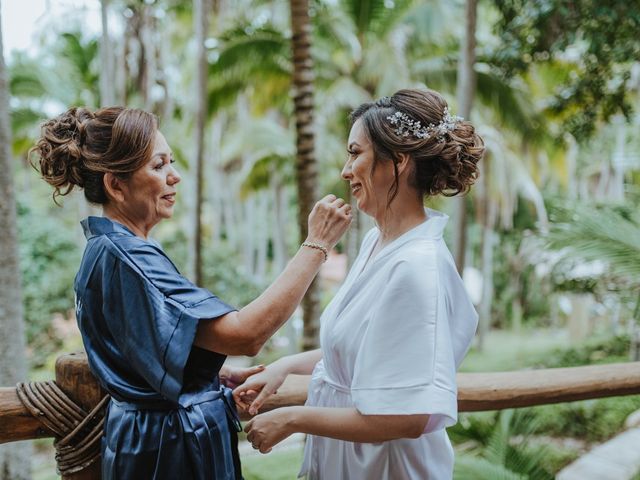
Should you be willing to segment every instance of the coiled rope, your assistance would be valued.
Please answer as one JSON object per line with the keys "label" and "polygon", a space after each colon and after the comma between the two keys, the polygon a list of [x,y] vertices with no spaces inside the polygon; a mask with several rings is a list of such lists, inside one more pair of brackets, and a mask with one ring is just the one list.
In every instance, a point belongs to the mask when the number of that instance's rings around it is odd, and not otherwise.
{"label": "coiled rope", "polygon": [[95,407],[88,413],[62,391],[54,381],[37,382],[18,383],[16,387],[18,396],[24,405],[34,417],[55,434],[54,446],[56,451],[55,455],[58,474],[65,475],[80,471],[93,463],[101,456],[101,438],[103,434],[105,407],[110,397],[106,394]]}

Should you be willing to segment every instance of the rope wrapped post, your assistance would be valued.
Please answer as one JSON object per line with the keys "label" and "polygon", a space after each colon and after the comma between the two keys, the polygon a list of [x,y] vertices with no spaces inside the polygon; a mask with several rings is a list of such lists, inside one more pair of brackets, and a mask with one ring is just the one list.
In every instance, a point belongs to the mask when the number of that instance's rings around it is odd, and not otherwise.
{"label": "rope wrapped post", "polygon": [[[105,395],[98,382],[91,373],[88,367],[86,353],[78,352],[59,356],[55,364],[56,382],[61,390],[87,412],[92,411],[101,401]],[[81,470],[70,473],[63,473],[62,480],[85,480],[101,478],[101,458],[99,457],[95,461]],[[100,436],[103,431],[100,427]],[[100,444],[99,437],[96,441]]]}

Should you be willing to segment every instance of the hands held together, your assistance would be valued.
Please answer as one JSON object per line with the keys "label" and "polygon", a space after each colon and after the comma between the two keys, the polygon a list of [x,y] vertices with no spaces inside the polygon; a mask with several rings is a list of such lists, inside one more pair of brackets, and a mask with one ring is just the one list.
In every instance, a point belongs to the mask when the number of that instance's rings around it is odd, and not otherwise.
{"label": "hands held together", "polygon": [[[276,362],[266,367],[253,367],[254,373],[243,383],[235,388],[233,394],[238,409],[251,415],[256,415],[269,396],[275,394],[284,381],[288,373],[287,368],[282,364]],[[254,448],[263,453],[271,452],[272,447],[294,432],[290,428],[290,408],[279,408],[279,409],[259,415],[248,422],[244,429],[247,434],[247,440],[251,442]]]}

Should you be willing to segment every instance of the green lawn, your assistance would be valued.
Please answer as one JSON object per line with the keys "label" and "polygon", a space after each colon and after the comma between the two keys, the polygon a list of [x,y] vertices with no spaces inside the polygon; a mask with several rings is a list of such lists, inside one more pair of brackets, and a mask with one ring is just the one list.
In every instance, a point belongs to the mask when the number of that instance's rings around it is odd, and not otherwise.
{"label": "green lawn", "polygon": [[292,448],[281,452],[276,452],[265,455],[251,455],[242,458],[242,469],[245,480],[291,480],[296,479],[302,460],[303,448]]}
{"label": "green lawn", "polygon": [[529,367],[538,362],[541,357],[557,348],[568,348],[572,346],[569,341],[567,332],[563,330],[556,330],[545,329],[541,330],[526,330],[520,333],[515,333],[511,331],[495,330],[491,331],[486,340],[483,352],[479,352],[476,347],[472,348],[462,363],[460,371],[467,372],[510,371]]}
{"label": "green lawn", "polygon": [[[303,448],[293,447],[281,452],[276,452],[265,455],[253,454],[242,457],[242,469],[245,480],[295,480],[302,462]],[[56,472],[52,440],[41,439],[34,442],[35,451],[32,475],[34,480],[56,480],[60,479]]]}

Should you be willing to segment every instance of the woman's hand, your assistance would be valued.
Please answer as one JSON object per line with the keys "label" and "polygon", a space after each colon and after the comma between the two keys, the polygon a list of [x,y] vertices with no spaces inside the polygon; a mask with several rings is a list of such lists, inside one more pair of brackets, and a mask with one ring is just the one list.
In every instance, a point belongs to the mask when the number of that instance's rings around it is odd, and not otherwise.
{"label": "woman's hand", "polygon": [[306,241],[319,244],[331,250],[346,231],[352,221],[351,210],[351,206],[342,199],[330,194],[317,202],[308,217],[308,235]]}
{"label": "woman's hand", "polygon": [[274,446],[295,432],[293,424],[293,418],[296,407],[284,407],[256,416],[247,423],[244,430],[247,434],[247,440],[252,443],[253,448],[258,450],[262,453],[269,453]]}
{"label": "woman's hand", "polygon": [[223,365],[219,372],[220,383],[229,388],[235,388],[244,383],[248,378],[261,372],[265,369],[265,365],[260,365],[249,367],[239,367]]}
{"label": "woman's hand", "polygon": [[241,411],[248,411],[250,415],[256,415],[268,397],[275,394],[286,378],[289,372],[286,362],[282,359],[273,363],[267,367],[261,372],[254,375],[240,386],[234,390],[233,394],[236,403]]}

